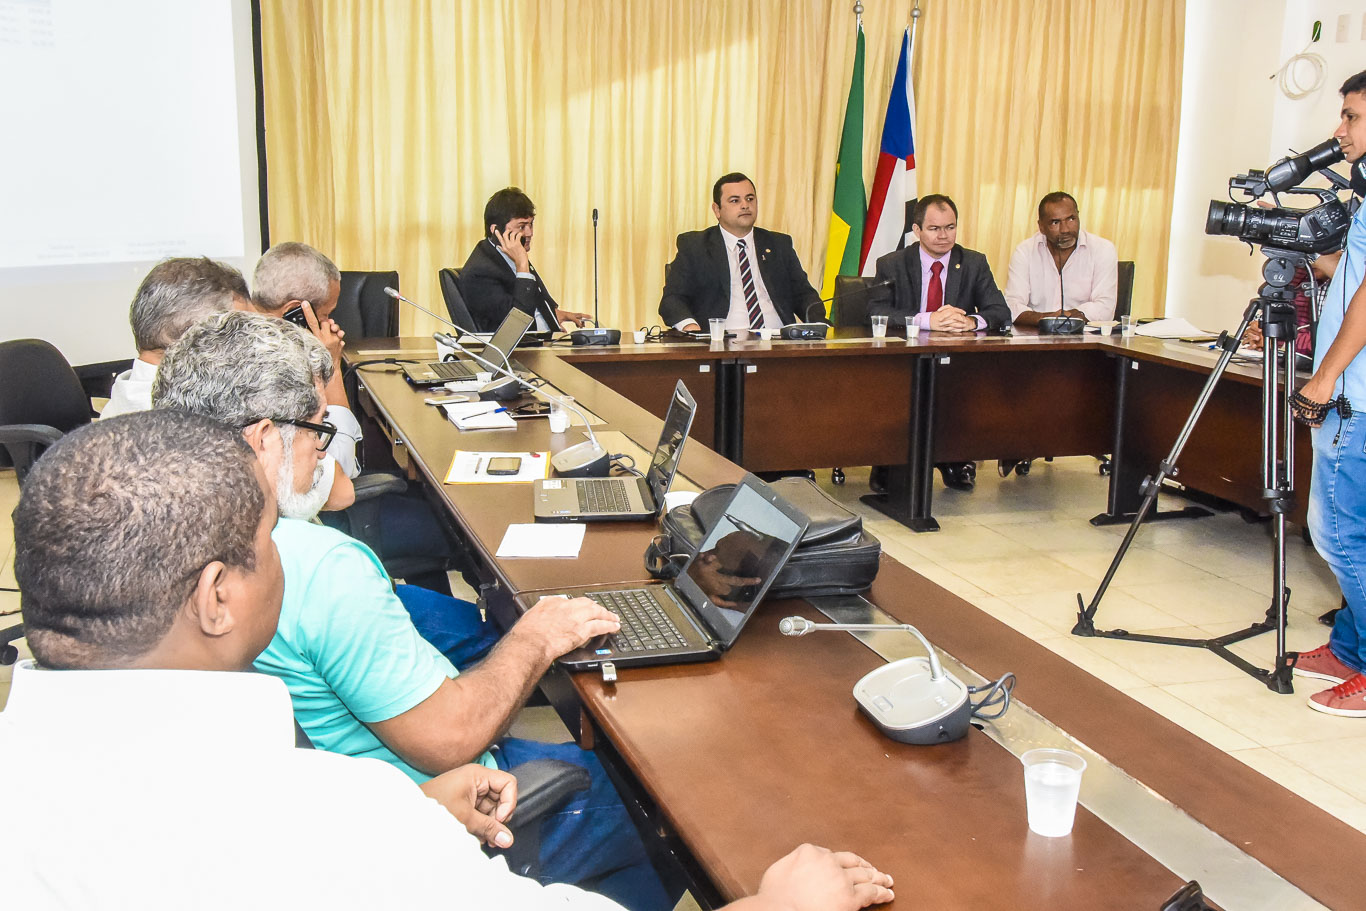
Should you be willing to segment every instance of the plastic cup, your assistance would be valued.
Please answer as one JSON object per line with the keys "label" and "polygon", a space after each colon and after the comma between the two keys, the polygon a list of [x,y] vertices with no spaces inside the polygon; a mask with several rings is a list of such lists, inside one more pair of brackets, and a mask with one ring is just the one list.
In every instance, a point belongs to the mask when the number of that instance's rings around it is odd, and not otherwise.
{"label": "plastic cup", "polygon": [[1044,748],[1027,751],[1021,757],[1024,770],[1028,825],[1031,831],[1044,837],[1059,837],[1068,835],[1072,831],[1082,775],[1087,763],[1082,757],[1070,751]]}
{"label": "plastic cup", "polygon": [[772,339],[773,335],[773,330],[768,327],[762,327],[753,331],[757,334],[757,338],[762,341],[768,341]]}
{"label": "plastic cup", "polygon": [[871,316],[872,338],[885,338],[887,333],[888,319],[888,315],[876,315]]}
{"label": "plastic cup", "polygon": [[646,330],[637,330],[633,332],[633,337],[635,344],[643,344],[646,342],[647,332]]}
{"label": "plastic cup", "polygon": [[906,338],[909,343],[914,340],[918,340],[920,333],[920,326],[915,320],[915,316],[906,316],[905,321]]}
{"label": "plastic cup", "polygon": [[[571,412],[559,402],[552,400],[550,412],[548,416],[551,433],[557,434],[564,433],[570,425]],[[572,404],[574,400],[568,396],[561,396],[565,401]]]}
{"label": "plastic cup", "polygon": [[725,319],[709,319],[710,338],[712,342],[724,342],[725,338]]}
{"label": "plastic cup", "polygon": [[1134,331],[1134,325],[1132,317],[1128,315],[1120,316],[1120,323],[1121,335],[1126,338],[1131,337]]}

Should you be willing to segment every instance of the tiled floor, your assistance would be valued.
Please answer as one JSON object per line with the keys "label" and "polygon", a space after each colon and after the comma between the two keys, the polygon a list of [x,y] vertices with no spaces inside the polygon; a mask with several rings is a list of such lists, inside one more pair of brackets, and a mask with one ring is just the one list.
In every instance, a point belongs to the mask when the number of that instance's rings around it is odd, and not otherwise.
{"label": "tiled floor", "polygon": [[[1297,680],[1295,695],[1279,696],[1214,655],[1199,650],[1070,636],[1079,591],[1089,600],[1118,545],[1126,527],[1093,528],[1086,520],[1103,508],[1106,483],[1089,457],[1036,462],[1029,477],[1000,480],[992,463],[980,464],[978,488],[968,495],[936,486],[934,508],[943,531],[920,536],[862,506],[856,498],[867,491],[867,469],[849,469],[845,486],[830,486],[828,472],[821,472],[822,485],[862,514],[889,554],[1045,646],[1352,825],[1366,832],[1366,779],[1359,760],[1366,750],[1366,721],[1331,717],[1309,710],[1303,702],[1316,685]],[[1141,530],[1096,618],[1102,626],[1186,636],[1216,635],[1240,628],[1263,616],[1270,587],[1270,540],[1267,524],[1246,524],[1236,513],[1206,519],[1152,524]],[[1319,557],[1296,535],[1289,542],[1290,648],[1309,649],[1326,642],[1327,629],[1316,622],[1317,615],[1339,604],[1336,582]],[[4,557],[0,586],[13,586],[11,511],[18,495],[13,473],[0,473],[0,552]],[[563,732],[549,710],[528,710],[518,722],[518,735],[563,740]],[[1235,646],[1234,650],[1264,667],[1270,664],[1275,642],[1268,633]],[[0,592],[0,612],[16,605],[17,596]],[[8,690],[8,670],[0,667],[0,704]]]}

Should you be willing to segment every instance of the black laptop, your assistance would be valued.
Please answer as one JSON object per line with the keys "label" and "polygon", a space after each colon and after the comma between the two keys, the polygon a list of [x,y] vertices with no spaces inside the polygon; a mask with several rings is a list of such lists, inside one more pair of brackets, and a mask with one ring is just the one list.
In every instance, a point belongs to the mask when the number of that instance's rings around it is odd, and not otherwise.
{"label": "black laptop", "polygon": [[[458,354],[456,360],[402,366],[407,381],[418,388],[440,385],[453,381],[474,380],[479,372],[491,372],[488,368],[463,354]],[[535,321],[532,316],[514,307],[485,345],[480,356],[491,364],[509,369],[508,355],[520,343],[528,328]]]}
{"label": "black laptop", "polygon": [[560,664],[572,670],[592,669],[609,660],[618,666],[684,663],[716,659],[731,647],[807,529],[808,518],[755,476],[746,474],[694,555],[673,582],[623,589],[576,591],[568,594],[588,596],[619,616],[622,630],[559,658]]}
{"label": "black laptop", "polygon": [[555,479],[535,480],[533,488],[534,517],[538,521],[584,521],[633,520],[651,518],[659,514],[678,468],[697,405],[680,379],[676,385],[664,422],[663,429],[645,476],[623,477]]}

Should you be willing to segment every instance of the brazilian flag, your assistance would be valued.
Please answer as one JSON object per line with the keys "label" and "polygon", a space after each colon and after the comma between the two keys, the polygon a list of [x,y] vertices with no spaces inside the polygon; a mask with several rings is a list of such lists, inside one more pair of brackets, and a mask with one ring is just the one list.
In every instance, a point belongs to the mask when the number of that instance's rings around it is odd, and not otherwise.
{"label": "brazilian flag", "polygon": [[858,275],[860,252],[866,214],[866,202],[862,171],[862,155],[865,45],[861,22],[857,32],[856,51],[836,170],[833,204],[821,297],[828,299],[833,296],[836,275]]}

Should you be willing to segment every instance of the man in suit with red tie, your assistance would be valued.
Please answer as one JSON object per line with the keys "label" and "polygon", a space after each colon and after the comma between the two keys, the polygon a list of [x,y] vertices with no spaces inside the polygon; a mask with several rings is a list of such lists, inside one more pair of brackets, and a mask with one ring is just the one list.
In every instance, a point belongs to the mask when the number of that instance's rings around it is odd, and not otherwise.
{"label": "man in suit with red tie", "polygon": [[[877,259],[876,278],[879,283],[870,293],[869,315],[888,315],[893,322],[913,316],[922,329],[951,332],[993,331],[1011,323],[1011,313],[1003,295],[995,283],[985,255],[956,244],[957,210],[953,201],[945,195],[933,194],[919,198],[912,215],[912,229],[919,241],[904,249],[887,254]],[[975,485],[975,463],[945,463],[938,466],[948,487],[970,491]]]}
{"label": "man in suit with red tie", "polygon": [[719,224],[705,230],[680,234],[677,239],[677,255],[669,267],[659,309],[663,322],[678,329],[692,331],[707,327],[709,319],[725,319],[727,330],[777,329],[786,324],[808,321],[808,308],[821,300],[802,267],[790,236],[753,227],[757,217],[757,196],[753,182],[741,173],[730,173],[719,178],[713,188],[713,212]]}

